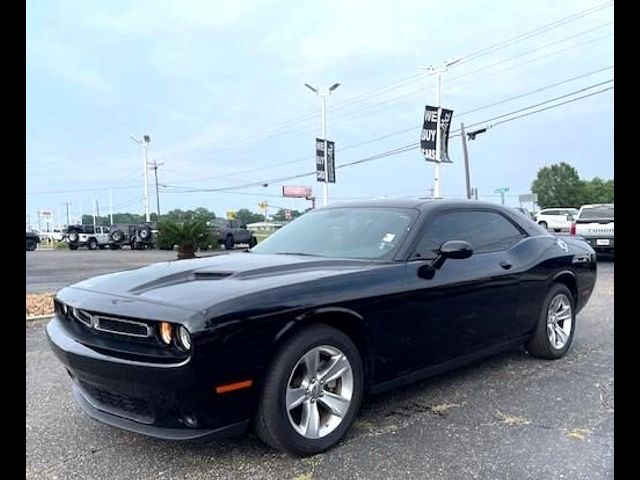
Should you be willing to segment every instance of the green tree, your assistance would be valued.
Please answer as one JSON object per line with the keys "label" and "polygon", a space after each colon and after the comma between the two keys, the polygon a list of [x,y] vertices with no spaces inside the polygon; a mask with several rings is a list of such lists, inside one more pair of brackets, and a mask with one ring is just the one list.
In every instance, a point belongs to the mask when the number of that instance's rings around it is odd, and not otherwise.
{"label": "green tree", "polygon": [[585,185],[580,179],[577,170],[569,164],[564,162],[541,168],[538,172],[537,177],[532,183],[531,192],[538,194],[538,203],[541,208],[568,207],[572,207],[579,208],[584,202]]}
{"label": "green tree", "polygon": [[614,203],[614,180],[603,180],[598,177],[594,177],[591,181],[585,181],[583,187],[583,201],[585,204],[592,203]]}
{"label": "green tree", "polygon": [[207,227],[205,221],[199,220],[179,222],[165,221],[159,224],[159,231],[158,242],[163,245],[168,246],[178,245],[178,253],[177,258],[182,259],[195,258],[195,252],[198,247],[202,248],[214,244],[216,239],[213,237],[211,232]]}
{"label": "green tree", "polygon": [[264,216],[261,214],[252,212],[249,210],[244,208],[237,211],[235,216],[237,220],[241,221],[245,224],[260,222],[264,220]]}
{"label": "green tree", "polygon": [[174,209],[162,215],[162,219],[171,222],[182,222],[201,221],[205,222],[210,221],[216,218],[215,213],[203,207],[199,207],[194,210],[190,210]]}

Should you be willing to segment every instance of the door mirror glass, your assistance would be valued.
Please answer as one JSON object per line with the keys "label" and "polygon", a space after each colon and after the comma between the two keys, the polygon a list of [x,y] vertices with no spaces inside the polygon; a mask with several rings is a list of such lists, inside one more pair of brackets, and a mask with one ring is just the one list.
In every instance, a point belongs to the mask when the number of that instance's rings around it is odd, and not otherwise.
{"label": "door mirror glass", "polygon": [[468,258],[473,254],[473,250],[472,246],[469,242],[460,240],[451,240],[443,243],[440,248],[439,252],[442,257],[446,259],[464,259]]}

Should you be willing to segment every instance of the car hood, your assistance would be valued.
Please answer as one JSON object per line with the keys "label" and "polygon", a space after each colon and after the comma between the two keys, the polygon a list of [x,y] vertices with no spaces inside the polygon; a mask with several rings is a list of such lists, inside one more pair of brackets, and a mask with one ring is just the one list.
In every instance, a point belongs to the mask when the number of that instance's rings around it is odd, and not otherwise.
{"label": "car hood", "polygon": [[[82,308],[91,308],[91,300],[80,293],[93,294],[99,300],[94,308],[98,310],[105,304],[104,297],[111,297],[109,312],[121,314],[132,314],[133,306],[122,311],[116,306],[126,303],[137,305],[141,302],[202,313],[209,317],[240,309],[245,310],[253,308],[265,309],[271,304],[285,305],[287,300],[282,297],[282,287],[291,288],[289,295],[292,301],[301,301],[302,292],[309,292],[308,284],[346,275],[353,272],[361,272],[385,265],[379,262],[302,256],[247,253],[231,253],[196,259],[163,262],[132,270],[98,276],[75,284],[59,292],[59,299],[72,299],[72,304],[82,299]],[[121,298],[120,302],[112,299]],[[306,288],[299,287],[304,283]]]}

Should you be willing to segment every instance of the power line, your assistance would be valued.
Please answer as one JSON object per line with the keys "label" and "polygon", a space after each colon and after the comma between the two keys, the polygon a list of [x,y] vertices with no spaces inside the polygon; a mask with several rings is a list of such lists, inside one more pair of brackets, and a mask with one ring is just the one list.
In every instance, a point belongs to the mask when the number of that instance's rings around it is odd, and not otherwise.
{"label": "power line", "polygon": [[[497,43],[479,50],[470,54],[463,56],[461,62],[469,62],[473,60],[508,47],[527,39],[564,25],[579,19],[613,5],[613,1],[608,1],[578,12],[511,38]],[[427,74],[422,73],[413,75],[392,83],[388,85],[384,85],[335,103],[331,111],[335,111],[381,94],[425,77]],[[315,118],[315,114],[308,114],[300,115],[267,128],[259,130],[268,134],[288,127],[292,124],[298,123]],[[247,138],[253,138],[256,136],[252,133],[247,133],[224,140],[218,143],[224,143],[241,141]],[[207,148],[207,145],[195,150]]]}
{"label": "power line", "polygon": [[[302,173],[290,176],[239,185],[232,187],[228,187],[208,189],[191,189],[181,192],[169,192],[172,193],[188,193],[225,191],[229,193],[238,193],[233,190],[238,189],[248,188],[265,184],[275,184],[290,180],[304,177],[316,174],[316,171]],[[419,146],[419,142],[413,142],[388,151],[336,166],[337,169],[368,162],[392,156],[415,149]],[[612,90],[614,87],[612,86],[571,99],[531,112],[503,120],[492,125],[494,126],[557,107]],[[567,97],[594,87],[603,84],[611,82],[609,81],[589,87],[584,88],[548,101],[529,106],[523,109],[520,109],[470,125],[468,126],[471,127],[486,123],[495,119],[501,118],[557,100],[563,98]],[[169,188],[175,188],[174,186],[166,185]],[[186,189],[189,187],[177,187]]]}

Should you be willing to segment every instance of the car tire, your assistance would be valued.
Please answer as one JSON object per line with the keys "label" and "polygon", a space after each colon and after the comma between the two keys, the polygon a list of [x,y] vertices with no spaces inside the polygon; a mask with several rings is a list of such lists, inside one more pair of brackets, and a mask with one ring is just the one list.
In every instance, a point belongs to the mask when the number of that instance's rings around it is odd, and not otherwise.
{"label": "car tire", "polygon": [[98,247],[100,250],[104,250],[106,247],[106,245],[102,244],[104,245],[98,245]]}
{"label": "car tire", "polygon": [[69,249],[72,250],[76,250],[78,249],[78,245],[71,243],[69,243]]}
{"label": "car tire", "polygon": [[148,240],[151,236],[151,230],[147,225],[139,227],[138,236],[143,240]]}
{"label": "car tire", "polygon": [[97,249],[98,245],[98,244],[95,238],[90,238],[87,245],[89,250],[93,250]]}
{"label": "car tire", "polygon": [[109,236],[110,236],[111,240],[117,243],[123,242],[124,238],[124,233],[122,230],[118,229],[113,231],[112,231]]}
{"label": "car tire", "polygon": [[257,240],[255,236],[251,236],[248,243],[250,249],[256,246],[257,244]]}
{"label": "car tire", "polygon": [[[564,284],[554,283],[545,297],[534,333],[525,346],[528,352],[533,356],[546,359],[558,359],[565,355],[571,345],[575,330],[575,301],[571,292]],[[564,314],[560,314],[568,305],[569,309]]]}
{"label": "car tire", "polygon": [[225,239],[224,244],[225,249],[228,250],[233,250],[235,244],[234,239],[232,235],[228,235]]}
{"label": "car tire", "polygon": [[[361,357],[357,348],[343,332],[326,325],[314,325],[299,332],[286,341],[276,354],[264,382],[255,419],[255,430],[260,439],[273,448],[295,455],[304,456],[316,454],[326,450],[338,443],[344,436],[355,419],[362,401],[364,385],[364,375]],[[307,377],[306,364],[303,357],[313,354],[319,352],[316,371],[318,379],[303,394],[302,389]],[[327,372],[327,363],[338,359],[344,367],[351,367],[342,372],[338,378],[325,384],[319,384],[323,370]],[[336,403],[336,397],[342,399],[334,406],[344,409],[342,416],[333,416],[325,402],[329,399]],[[300,403],[291,409],[287,408],[287,397],[300,393]],[[313,423],[305,422],[305,418],[317,418],[316,429]],[[348,403],[343,403],[348,396]]]}
{"label": "car tire", "polygon": [[79,234],[76,232],[74,231],[70,233],[69,232],[68,237],[70,242],[77,242],[79,239]]}
{"label": "car tire", "polygon": [[36,250],[37,246],[37,242],[35,240],[31,239],[26,239],[26,251],[32,251]]}
{"label": "car tire", "polygon": [[548,228],[548,224],[544,221],[542,221],[538,223],[542,228],[546,229]]}
{"label": "car tire", "polygon": [[120,245],[116,244],[110,244],[109,247],[111,250],[118,250],[122,247]]}

